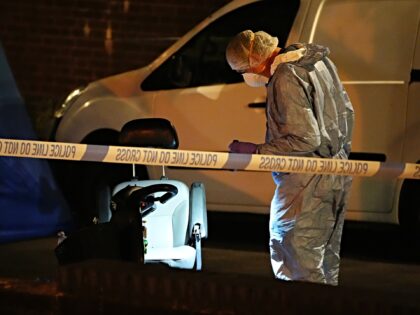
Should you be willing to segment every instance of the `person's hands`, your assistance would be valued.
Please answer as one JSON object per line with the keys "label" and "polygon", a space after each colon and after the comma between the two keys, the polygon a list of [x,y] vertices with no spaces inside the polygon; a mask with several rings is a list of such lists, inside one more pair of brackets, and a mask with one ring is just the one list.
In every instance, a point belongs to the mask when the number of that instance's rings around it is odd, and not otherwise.
{"label": "person's hands", "polygon": [[257,149],[257,145],[253,143],[247,142],[242,142],[237,140],[233,140],[233,141],[229,146],[229,152],[232,153],[246,153],[251,154],[256,153]]}

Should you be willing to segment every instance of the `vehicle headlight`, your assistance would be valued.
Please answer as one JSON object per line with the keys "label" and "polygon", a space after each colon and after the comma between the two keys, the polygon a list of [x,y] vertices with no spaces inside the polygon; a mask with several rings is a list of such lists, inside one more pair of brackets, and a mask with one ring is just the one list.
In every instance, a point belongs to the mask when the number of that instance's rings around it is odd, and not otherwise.
{"label": "vehicle headlight", "polygon": [[71,92],[66,98],[65,100],[59,108],[59,109],[56,110],[54,114],[54,117],[58,119],[64,116],[64,115],[71,106],[82,92],[85,88],[86,87],[79,87]]}

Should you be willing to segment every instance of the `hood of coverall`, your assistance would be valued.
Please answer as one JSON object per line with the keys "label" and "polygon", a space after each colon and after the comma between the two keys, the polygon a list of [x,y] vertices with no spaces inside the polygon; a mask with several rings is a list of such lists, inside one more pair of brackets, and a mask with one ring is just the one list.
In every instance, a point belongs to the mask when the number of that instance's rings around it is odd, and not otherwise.
{"label": "hood of coverall", "polygon": [[[298,43],[285,48],[276,56],[271,69],[272,76],[267,87],[267,130],[265,143],[258,145],[258,151],[262,154],[287,154],[309,156],[333,157],[345,145],[347,150],[350,142],[346,135],[352,132],[347,130],[350,122],[344,121],[348,119],[352,121],[353,113],[349,99],[339,80],[334,64],[328,58],[329,48],[314,44],[302,44]],[[329,86],[335,86],[337,90],[342,90],[341,94],[329,94]],[[305,96],[311,97],[311,104],[309,107]]]}
{"label": "hood of coverall", "polygon": [[[280,64],[284,62],[292,62],[296,65],[310,69],[314,64],[330,54],[330,50],[326,47],[320,45],[312,44],[302,44],[298,43],[289,46],[282,50],[278,56],[274,60],[272,68],[272,73],[274,73],[275,69]],[[299,54],[294,54],[295,52],[299,52]]]}

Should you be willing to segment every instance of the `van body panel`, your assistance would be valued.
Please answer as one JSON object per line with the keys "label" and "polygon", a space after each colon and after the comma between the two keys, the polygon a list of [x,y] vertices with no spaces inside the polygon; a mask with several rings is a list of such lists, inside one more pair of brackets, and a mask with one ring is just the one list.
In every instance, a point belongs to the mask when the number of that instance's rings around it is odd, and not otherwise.
{"label": "van body panel", "polygon": [[420,161],[420,95],[420,82],[414,82],[410,84],[408,91],[408,99],[407,122],[406,133],[404,138],[404,142],[403,161],[411,163],[416,163]]}
{"label": "van body panel", "polygon": [[[419,10],[417,22],[418,27],[417,29],[417,33],[416,46],[413,58],[412,69],[415,69],[420,70],[420,7],[419,9]],[[420,6],[420,4],[418,5]]]}
{"label": "van body panel", "polygon": [[[176,128],[180,141],[180,148],[185,150],[226,151],[231,141],[240,135],[240,140],[258,143],[262,142],[265,136],[265,112],[263,108],[253,108],[248,105],[255,103],[265,102],[266,96],[266,88],[249,88],[244,83],[202,87],[191,89],[165,91],[157,95],[155,113],[157,117],[165,117],[171,121]],[[206,185],[206,197],[209,209],[214,210],[225,204],[225,209],[236,209],[240,207],[243,211],[250,211],[249,207],[262,207],[268,209],[274,187],[270,174],[265,172],[257,172],[210,170],[185,171],[185,169],[173,169],[169,168],[167,172],[168,176],[190,183],[194,181],[203,181]]]}
{"label": "van body panel", "polygon": [[342,81],[402,81],[407,82],[409,78],[409,71],[417,37],[419,1],[415,0],[399,0],[389,1],[367,0],[326,0],[321,11],[314,35],[313,42],[328,46],[331,51],[331,57],[337,66]]}
{"label": "van body panel", "polygon": [[110,129],[119,131],[126,122],[131,120],[135,117],[143,117],[145,118],[153,116],[153,107],[155,96],[154,92],[140,93],[138,86],[138,82],[143,79],[147,72],[147,68],[141,68],[141,69],[102,79],[92,83],[87,86],[76,100],[69,108],[66,113],[62,118],[56,132],[55,138],[57,141],[79,143],[88,135],[96,130],[105,129]]}
{"label": "van body panel", "polygon": [[[420,163],[420,82],[418,77],[417,81],[411,82],[408,87],[407,117],[406,128],[406,133],[404,139],[403,161],[411,163]],[[420,2],[419,4],[417,24],[418,25],[417,32],[416,50],[413,54],[412,70],[420,71]]]}
{"label": "van body panel", "polygon": [[[407,108],[406,109],[408,84],[411,68],[411,62],[416,42],[418,23],[419,2],[414,0],[391,1],[363,0],[323,0],[317,7],[309,40],[331,48],[331,58],[338,68],[338,72],[351,99],[356,114],[352,146],[354,152],[386,154],[386,161],[402,162],[406,126]],[[387,180],[371,178],[354,178],[348,209],[348,217],[362,219],[370,213],[397,213],[397,203],[399,192],[398,180]],[[394,222],[396,215],[386,217]],[[351,212],[361,212],[356,215]]]}
{"label": "van body panel", "polygon": [[288,46],[297,42],[303,42],[302,39],[304,36],[305,25],[306,25],[308,18],[309,20],[308,16],[311,10],[310,9],[314,2],[318,2],[317,1],[311,0],[301,0],[299,10],[294,20],[292,28],[290,32],[285,46]]}
{"label": "van body panel", "polygon": [[[356,117],[353,140],[353,152],[385,154],[387,162],[414,162],[420,160],[420,95],[418,82],[409,83],[411,69],[420,69],[419,10],[420,2],[416,0],[300,0],[300,4],[284,46],[297,42],[313,42],[327,46],[331,49],[331,58],[337,66],[339,74],[354,106]],[[246,6],[262,3],[254,0],[237,1],[229,3],[193,28],[146,67],[106,78],[90,84],[69,109],[62,119],[55,139],[59,141],[79,142],[93,131],[104,128],[118,130],[129,120],[147,117],[161,117],[169,119],[177,129],[181,150],[226,151],[229,144],[233,139],[258,143],[264,142],[265,130],[265,111],[262,105],[265,101],[266,93],[264,88],[251,88],[239,81],[230,81],[192,86],[173,86],[169,88],[147,85],[150,90],[143,88],[145,83],[169,62],[176,59],[183,49],[195,41],[204,32]],[[270,173],[264,172],[188,169],[168,167],[166,173],[169,178],[175,178],[189,184],[195,181],[202,181],[206,187],[208,210],[262,213],[268,213],[274,187]],[[398,198],[402,181],[376,178],[354,178],[346,219],[353,220],[398,223]],[[151,178],[158,178],[161,174],[160,167],[149,166],[148,171]],[[216,33],[213,37],[205,38],[220,44],[225,40]]]}
{"label": "van body panel", "polygon": [[229,143],[240,134],[242,140],[246,139],[252,142],[261,142],[265,136],[265,112],[263,108],[251,108],[249,104],[265,102],[267,90],[263,87],[259,88],[249,88],[244,83],[237,84],[215,85],[188,89],[163,91],[157,95],[155,113],[159,117],[164,116],[174,123],[180,139],[180,148],[188,150],[202,150],[227,151]]}
{"label": "van body panel", "polygon": [[[83,95],[71,107],[61,120],[56,133],[56,140],[63,142],[81,143],[90,133],[102,129],[111,129],[119,132],[124,124],[136,117],[141,117],[145,118],[153,116],[154,93],[150,93],[142,95],[135,94],[129,97],[120,97],[109,90],[102,85],[98,83],[92,86],[88,86]],[[100,97],[95,96],[100,93]]]}

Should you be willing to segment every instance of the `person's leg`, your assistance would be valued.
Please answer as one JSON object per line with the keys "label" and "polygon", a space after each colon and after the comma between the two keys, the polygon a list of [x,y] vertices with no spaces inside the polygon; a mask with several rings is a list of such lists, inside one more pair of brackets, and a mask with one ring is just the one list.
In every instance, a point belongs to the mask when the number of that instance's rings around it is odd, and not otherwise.
{"label": "person's leg", "polygon": [[285,182],[278,184],[271,206],[270,223],[270,247],[272,268],[276,278],[286,280],[308,281],[322,283],[326,283],[323,267],[324,250],[334,225],[334,220],[332,213],[330,186],[331,176],[291,174],[284,178]]}
{"label": "person's leg", "polygon": [[271,203],[270,216],[270,240],[269,247],[270,245],[271,264],[275,277],[282,280],[292,280],[294,271],[296,268],[294,265],[294,254],[292,249],[288,243],[288,235],[292,233],[295,222],[295,207],[286,207],[289,196],[285,196],[281,191],[281,187],[277,186]]}
{"label": "person's leg", "polygon": [[345,211],[347,206],[352,179],[348,177],[337,176],[336,181],[338,188],[334,190],[335,196],[335,211],[336,221],[333,232],[326,246],[323,268],[327,283],[331,285],[338,285],[340,258],[340,253],[342,234],[345,217]]}

